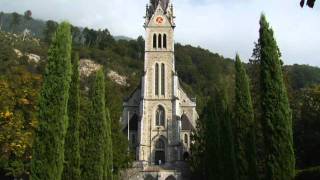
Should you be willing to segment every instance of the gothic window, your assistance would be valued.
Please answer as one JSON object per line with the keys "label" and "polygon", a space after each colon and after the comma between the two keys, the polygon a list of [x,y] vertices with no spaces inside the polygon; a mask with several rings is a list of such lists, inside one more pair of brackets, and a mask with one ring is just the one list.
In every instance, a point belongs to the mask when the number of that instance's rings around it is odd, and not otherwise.
{"label": "gothic window", "polygon": [[163,36],[163,48],[167,48],[167,35],[165,33]]}
{"label": "gothic window", "polygon": [[186,133],[184,136],[184,140],[185,144],[188,144],[188,135]]}
{"label": "gothic window", "polygon": [[157,43],[156,45],[157,41],[157,35],[155,33],[153,36],[153,48],[156,48]]}
{"label": "gothic window", "polygon": [[164,126],[165,122],[165,112],[163,107],[162,106],[158,106],[158,108],[156,112],[156,126]]}
{"label": "gothic window", "polygon": [[161,34],[159,34],[158,39],[158,48],[162,48],[162,38]]}
{"label": "gothic window", "polygon": [[156,142],[155,147],[155,149],[159,151],[160,150],[164,150],[165,148],[165,144],[163,140],[161,139],[160,139]]}
{"label": "gothic window", "polygon": [[156,63],[155,68],[155,95],[159,95],[159,86],[158,88],[159,84],[159,67],[158,63]]}
{"label": "gothic window", "polygon": [[161,95],[165,95],[165,66],[162,62],[161,69]]}
{"label": "gothic window", "polygon": [[136,135],[134,134],[132,134],[132,145],[135,145],[136,143]]}

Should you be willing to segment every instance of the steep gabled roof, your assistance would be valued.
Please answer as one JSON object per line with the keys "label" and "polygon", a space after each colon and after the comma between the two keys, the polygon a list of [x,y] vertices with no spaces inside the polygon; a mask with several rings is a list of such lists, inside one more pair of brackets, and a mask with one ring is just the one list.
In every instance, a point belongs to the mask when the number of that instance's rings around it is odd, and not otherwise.
{"label": "steep gabled roof", "polygon": [[189,119],[184,113],[181,118],[181,129],[184,130],[194,130],[194,128]]}

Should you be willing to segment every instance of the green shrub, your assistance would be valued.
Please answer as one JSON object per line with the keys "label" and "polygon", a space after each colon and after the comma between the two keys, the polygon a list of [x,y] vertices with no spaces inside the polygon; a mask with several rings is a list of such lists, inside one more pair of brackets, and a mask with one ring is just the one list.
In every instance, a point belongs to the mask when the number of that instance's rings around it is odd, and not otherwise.
{"label": "green shrub", "polygon": [[316,166],[318,167],[313,167],[306,169],[297,171],[297,173],[295,179],[296,180],[319,180],[320,178],[320,166]]}

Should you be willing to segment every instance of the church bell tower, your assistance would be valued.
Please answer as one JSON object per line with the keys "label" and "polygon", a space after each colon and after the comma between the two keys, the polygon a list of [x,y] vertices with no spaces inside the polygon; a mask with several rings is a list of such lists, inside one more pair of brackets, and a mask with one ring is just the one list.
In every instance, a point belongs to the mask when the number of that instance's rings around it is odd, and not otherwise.
{"label": "church bell tower", "polygon": [[147,5],[144,27],[146,32],[145,39],[145,46],[144,75],[142,79],[142,102],[140,107],[142,116],[141,122],[140,141],[139,159],[154,164],[169,163],[179,160],[178,154],[180,138],[177,118],[175,117],[179,114],[177,106],[177,93],[178,79],[175,72],[174,49],[174,31],[175,25],[174,20],[173,7],[168,0],[151,0],[149,5]]}
{"label": "church bell tower", "polygon": [[[146,173],[154,170],[153,167],[165,167],[166,169],[177,170],[181,167],[185,164],[190,152],[190,136],[196,125],[196,121],[198,117],[196,110],[196,103],[195,99],[189,98],[182,88],[179,84],[178,76],[175,69],[174,40],[175,19],[173,7],[169,0],[150,0],[150,2],[146,7],[146,12],[144,25],[145,31],[145,46],[144,73],[141,79],[141,83],[123,103],[124,108],[122,118],[123,130],[127,135],[131,148],[135,153],[136,167],[140,167]],[[161,172],[169,177],[168,172],[162,169]],[[173,176],[178,178],[178,175]]]}

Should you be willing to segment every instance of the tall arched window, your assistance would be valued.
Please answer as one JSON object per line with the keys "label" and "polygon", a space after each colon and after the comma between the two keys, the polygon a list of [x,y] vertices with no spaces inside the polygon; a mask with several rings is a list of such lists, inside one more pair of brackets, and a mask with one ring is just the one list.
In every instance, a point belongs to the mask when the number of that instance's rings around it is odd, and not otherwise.
{"label": "tall arched window", "polygon": [[165,95],[165,66],[162,62],[161,69],[161,95]]}
{"label": "tall arched window", "polygon": [[163,107],[162,106],[158,106],[156,113],[156,126],[164,126],[165,124],[165,112]]}
{"label": "tall arched window", "polygon": [[163,35],[159,34],[158,39],[158,48],[162,48],[162,36]]}
{"label": "tall arched window", "polygon": [[159,95],[159,67],[158,63],[156,63],[155,68],[155,95]]}
{"label": "tall arched window", "polygon": [[155,33],[153,36],[153,48],[156,48],[157,46],[157,35]]}
{"label": "tall arched window", "polygon": [[165,33],[163,36],[163,48],[167,48],[167,35]]}
{"label": "tall arched window", "polygon": [[185,144],[188,144],[188,135],[186,133],[184,136],[184,140]]}

